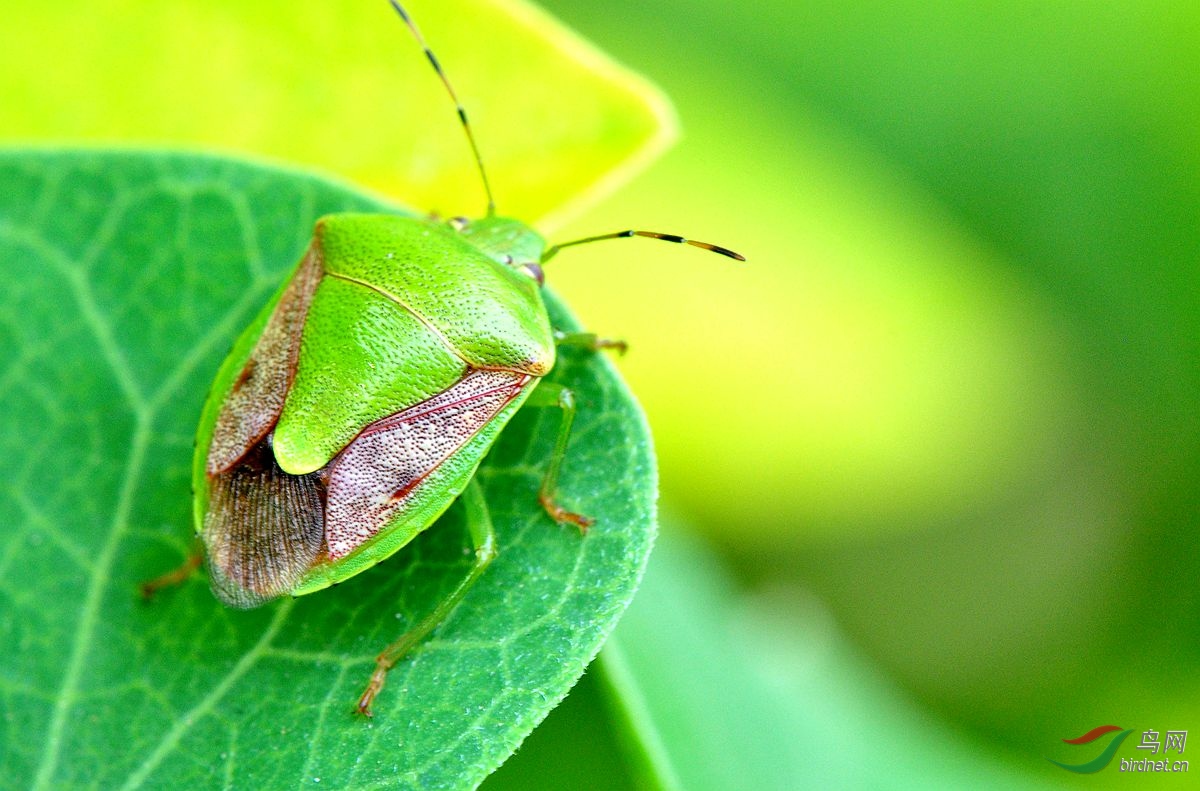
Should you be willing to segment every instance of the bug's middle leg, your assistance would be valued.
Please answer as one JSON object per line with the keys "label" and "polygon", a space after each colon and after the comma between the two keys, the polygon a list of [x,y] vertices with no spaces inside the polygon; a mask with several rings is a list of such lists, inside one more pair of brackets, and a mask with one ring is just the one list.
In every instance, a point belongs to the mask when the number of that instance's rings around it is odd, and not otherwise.
{"label": "bug's middle leg", "polygon": [[464,509],[468,528],[475,551],[475,562],[468,574],[451,593],[442,600],[434,610],[409,631],[383,649],[376,659],[376,667],[357,705],[357,712],[368,717],[373,716],[370,707],[374,699],[383,688],[387,672],[417,644],[446,619],[497,555],[496,540],[493,526],[484,494],[478,482],[474,479],[469,482],[460,499]]}
{"label": "bug's middle leg", "polygon": [[595,522],[592,518],[570,511],[558,504],[556,497],[558,479],[562,463],[565,458],[576,410],[573,392],[567,388],[552,382],[542,380],[526,402],[528,406],[560,408],[562,413],[554,448],[539,491],[539,500],[550,517],[560,524],[566,523],[575,524],[583,533]]}

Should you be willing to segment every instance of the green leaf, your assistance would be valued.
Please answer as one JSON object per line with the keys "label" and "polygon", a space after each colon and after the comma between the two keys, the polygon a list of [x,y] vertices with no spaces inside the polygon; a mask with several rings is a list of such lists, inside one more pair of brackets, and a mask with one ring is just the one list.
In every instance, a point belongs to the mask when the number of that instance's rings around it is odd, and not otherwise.
{"label": "green leaf", "polygon": [[[184,145],[266,155],[318,167],[398,198],[404,204],[451,215],[478,216],[485,206],[478,176],[449,97],[407,29],[385,0],[333,3],[322,0],[175,0],[167,5],[115,0],[78,4],[12,0],[4,5],[7,36],[0,50],[0,95],[6,98],[0,141],[55,140]],[[404,3],[447,72],[471,118],[501,211],[548,228],[614,190],[656,157],[677,137],[673,112],[659,89],[614,61],[540,9],[520,0],[408,0]]]}
{"label": "green leaf", "polygon": [[[550,522],[537,505],[536,490],[558,417],[554,410],[525,410],[514,419],[480,473],[492,510],[501,554],[449,621],[393,671],[368,723],[350,714],[378,650],[430,610],[470,567],[469,540],[456,508],[398,555],[332,590],[243,612],[221,607],[198,575],[148,605],[137,599],[136,584],[181,562],[191,537],[188,479],[194,425],[208,384],[231,340],[303,252],[316,216],[334,211],[387,209],[363,194],[310,175],[210,157],[135,153],[11,152],[0,155],[0,344],[7,352],[0,374],[0,446],[6,462],[0,505],[7,527],[0,540],[0,776],[21,786],[126,788],[471,787],[499,765],[577,680],[632,597],[653,538],[656,474],[644,419],[602,356],[567,352],[552,376],[577,390],[580,411],[560,490],[566,503],[600,520],[586,538]],[[552,316],[560,326],[574,326],[562,306],[551,298]]]}

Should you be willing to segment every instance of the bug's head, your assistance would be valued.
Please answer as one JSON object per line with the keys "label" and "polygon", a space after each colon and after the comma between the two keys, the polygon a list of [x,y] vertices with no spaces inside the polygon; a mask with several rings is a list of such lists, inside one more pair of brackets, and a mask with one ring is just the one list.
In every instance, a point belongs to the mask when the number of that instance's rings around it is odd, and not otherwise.
{"label": "bug's head", "polygon": [[490,216],[471,222],[462,218],[453,218],[449,224],[459,231],[467,241],[498,263],[508,266],[534,279],[540,287],[545,281],[540,262],[546,248],[546,242],[540,235],[526,224],[514,219],[494,216]]}

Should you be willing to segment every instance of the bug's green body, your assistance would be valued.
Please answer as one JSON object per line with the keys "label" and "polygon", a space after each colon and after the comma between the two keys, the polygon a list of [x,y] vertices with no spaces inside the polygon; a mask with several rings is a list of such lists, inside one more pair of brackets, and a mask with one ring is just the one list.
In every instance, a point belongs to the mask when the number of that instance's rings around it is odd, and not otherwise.
{"label": "bug's green body", "polygon": [[[383,650],[356,710],[367,716],[390,668],[453,610],[498,553],[485,493],[473,474],[505,425],[522,404],[558,407],[562,417],[537,497],[550,519],[586,531],[594,520],[560,506],[554,495],[576,408],[570,389],[540,380],[555,367],[555,344],[624,350],[624,344],[587,333],[554,333],[541,295],[542,265],[563,248],[599,240],[643,236],[692,245],[744,261],[732,250],[670,234],[630,230],[579,239],[550,247],[525,223],[495,216],[495,204],[467,116],[437,60],[398,0],[389,1],[418,41],[454,101],[488,197],[487,217],[472,223],[456,218],[446,223],[386,215],[338,214],[318,220],[310,247],[294,271],[234,345],[214,380],[198,426],[193,472],[195,528],[205,547],[213,591],[225,604],[249,608],[279,596],[313,593],[364,571],[403,547],[459,500],[476,555],[470,572],[431,613]],[[142,585],[144,595],[185,578],[199,563],[198,556],[177,570]]]}
{"label": "bug's green body", "polygon": [[554,366],[555,351],[549,321],[535,280],[486,257],[461,234],[438,222],[377,215],[336,215],[319,223],[315,242],[320,246],[325,274],[309,309],[299,368],[275,435],[276,456],[285,472],[298,475],[320,469],[367,424],[421,402],[459,381],[470,368],[501,369],[542,376]]}
{"label": "bug's green body", "polygon": [[[492,217],[461,228],[428,220],[380,215],[331,215],[318,222],[311,247],[292,276],[238,340],[216,377],[199,425],[194,470],[196,529],[207,545],[216,592],[228,603],[248,607],[277,595],[314,592],[367,569],[406,544],[441,515],[465,487],[497,435],[555,361],[554,339],[537,280],[519,267],[538,260],[545,243],[527,225]],[[415,450],[420,469],[379,469],[373,458],[393,447]],[[354,501],[349,517],[338,521],[339,503]],[[402,425],[389,435],[385,430],[398,416]]]}

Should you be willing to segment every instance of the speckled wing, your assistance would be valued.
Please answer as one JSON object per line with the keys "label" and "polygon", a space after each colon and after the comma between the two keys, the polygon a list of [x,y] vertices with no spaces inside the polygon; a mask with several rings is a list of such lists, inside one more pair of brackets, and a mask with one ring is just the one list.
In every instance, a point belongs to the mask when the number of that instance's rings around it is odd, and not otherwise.
{"label": "speckled wing", "polygon": [[[487,426],[523,389],[532,377],[515,371],[474,371],[437,396],[367,427],[329,466],[325,535],[330,561],[343,558],[407,513],[419,514],[423,483]],[[454,459],[460,463],[468,462],[472,470],[479,457]]]}

